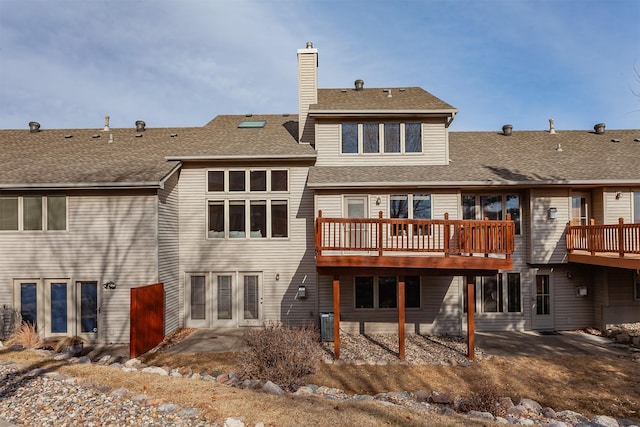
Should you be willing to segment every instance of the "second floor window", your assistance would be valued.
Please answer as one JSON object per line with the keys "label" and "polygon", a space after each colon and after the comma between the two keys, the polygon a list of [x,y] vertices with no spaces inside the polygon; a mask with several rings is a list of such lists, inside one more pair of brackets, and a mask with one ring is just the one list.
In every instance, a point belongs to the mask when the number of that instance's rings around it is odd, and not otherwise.
{"label": "second floor window", "polygon": [[341,152],[344,154],[356,154],[360,153],[369,154],[408,153],[422,153],[422,128],[421,123],[411,123],[391,122],[385,123],[371,122],[357,123],[343,123],[341,126]]}
{"label": "second floor window", "polygon": [[640,223],[640,191],[637,191],[633,193],[634,218],[634,223]]}
{"label": "second floor window", "polygon": [[490,220],[506,220],[506,214],[510,214],[515,224],[515,232],[517,235],[521,234],[520,196],[516,195],[486,194],[478,195],[462,195],[462,217],[466,220],[480,220],[487,218]]}
{"label": "second floor window", "polygon": [[65,196],[15,196],[13,197],[0,197],[0,231],[62,231],[67,229],[67,200]]}

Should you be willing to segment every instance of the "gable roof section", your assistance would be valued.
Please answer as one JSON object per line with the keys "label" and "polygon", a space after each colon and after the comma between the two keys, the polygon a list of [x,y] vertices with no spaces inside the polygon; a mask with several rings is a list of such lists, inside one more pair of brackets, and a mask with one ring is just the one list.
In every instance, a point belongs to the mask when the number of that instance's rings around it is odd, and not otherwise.
{"label": "gable roof section", "polygon": [[[262,159],[268,160],[305,159],[315,160],[315,151],[308,144],[297,144],[298,126],[298,115],[222,115],[215,118],[202,128],[198,139],[175,147],[172,153],[167,156],[168,159],[181,161]],[[264,126],[258,127],[239,127],[240,123],[249,121],[254,122],[265,121]]]}
{"label": "gable roof section", "polygon": [[407,88],[365,88],[361,90],[349,89],[318,89],[318,102],[309,106],[309,113],[312,117],[327,114],[366,113],[413,114],[433,114],[437,113],[451,115],[457,112],[456,108],[445,102],[419,87],[409,87]]}
{"label": "gable roof section", "polygon": [[196,156],[207,160],[240,158],[245,159],[256,159],[315,158],[315,152],[311,147],[298,144],[295,138],[297,127],[292,134],[289,130],[297,120],[297,116],[286,117],[281,115],[261,116],[266,122],[265,127],[260,129],[237,129],[239,124],[246,116],[220,116],[203,127],[181,128],[148,128],[139,134],[134,128],[124,129],[112,129],[108,132],[92,129],[72,129],[42,130],[34,134],[27,130],[0,130],[0,189],[71,188],[117,188],[134,187],[159,188],[166,177],[178,168],[181,160]]}
{"label": "gable roof section", "polygon": [[424,186],[437,187],[530,186],[559,185],[640,185],[640,130],[607,130],[605,134],[600,135],[587,131],[560,131],[553,135],[545,131],[520,131],[508,136],[493,132],[450,132],[450,165],[401,166],[388,166],[312,167],[309,174],[309,186],[313,188],[351,188],[374,187]]}

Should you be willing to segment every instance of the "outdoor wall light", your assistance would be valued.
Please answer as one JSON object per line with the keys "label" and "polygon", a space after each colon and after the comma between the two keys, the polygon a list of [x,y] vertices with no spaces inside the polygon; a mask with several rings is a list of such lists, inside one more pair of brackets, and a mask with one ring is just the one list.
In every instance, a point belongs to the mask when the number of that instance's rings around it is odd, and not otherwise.
{"label": "outdoor wall light", "polygon": [[276,281],[279,281],[280,279],[280,274],[278,273],[276,273],[275,278]]}
{"label": "outdoor wall light", "polygon": [[587,286],[582,285],[577,287],[576,288],[576,296],[582,297],[587,296]]}
{"label": "outdoor wall light", "polygon": [[376,204],[378,207],[381,203],[381,197],[377,197],[376,200]]}
{"label": "outdoor wall light", "polygon": [[557,219],[557,208],[553,207],[552,207],[548,209],[548,219],[553,220]]}
{"label": "outdoor wall light", "polygon": [[571,271],[567,271],[566,273],[566,277],[569,279],[572,279],[573,277],[572,273]]}
{"label": "outdoor wall light", "polygon": [[307,295],[306,286],[302,285],[301,284],[298,288],[298,290],[297,295],[298,299],[306,299],[307,297]]}
{"label": "outdoor wall light", "polygon": [[622,192],[616,192],[615,197],[616,200],[620,200],[622,197]]}
{"label": "outdoor wall light", "polygon": [[104,289],[116,289],[116,283],[112,281],[108,281],[102,285]]}

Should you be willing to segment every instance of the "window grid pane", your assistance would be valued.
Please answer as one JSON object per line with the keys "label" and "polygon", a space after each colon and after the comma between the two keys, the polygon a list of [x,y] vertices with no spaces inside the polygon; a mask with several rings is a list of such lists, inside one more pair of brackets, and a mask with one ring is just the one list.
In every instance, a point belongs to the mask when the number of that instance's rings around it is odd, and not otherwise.
{"label": "window grid pane", "polygon": [[224,171],[208,171],[208,192],[224,192]]}
{"label": "window grid pane", "polygon": [[640,223],[640,192],[634,192],[633,195],[634,205],[633,203],[634,209],[634,223]]}
{"label": "window grid pane", "polygon": [[271,206],[271,237],[288,237],[288,206],[287,201],[272,201]]}
{"label": "window grid pane", "polygon": [[50,290],[51,297],[50,306],[50,315],[51,333],[67,333],[67,314],[68,310],[67,303],[67,283],[50,283]]}
{"label": "window grid pane", "polygon": [[271,191],[288,191],[288,170],[272,170],[271,173]]}
{"label": "window grid pane", "polygon": [[47,229],[56,231],[57,230],[66,230],[66,197],[51,197],[47,197]]}
{"label": "window grid pane", "polygon": [[373,277],[355,277],[355,304],[356,308],[374,308],[374,284]]}
{"label": "window grid pane", "polygon": [[257,171],[250,171],[250,191],[266,191],[266,170],[259,170]]}
{"label": "window grid pane", "polygon": [[206,319],[206,299],[205,276],[191,276],[191,319],[196,320],[202,320]]}
{"label": "window grid pane", "polygon": [[342,139],[342,153],[358,153],[358,125],[351,123],[346,123],[341,125]]}
{"label": "window grid pane", "polygon": [[397,308],[397,278],[394,276],[380,276],[378,279],[378,294],[379,308]]}
{"label": "window grid pane", "polygon": [[217,276],[217,319],[232,319],[232,285],[231,276]]}
{"label": "window grid pane", "polygon": [[384,153],[400,153],[400,123],[385,123],[384,126]]}
{"label": "window grid pane", "polygon": [[489,195],[487,196],[481,196],[480,199],[481,206],[483,218],[487,218],[490,220],[503,220],[502,196],[496,195]]}
{"label": "window grid pane", "polygon": [[522,312],[521,303],[520,273],[507,273],[507,307],[508,312]]}
{"label": "window grid pane", "polygon": [[216,238],[223,238],[225,234],[224,223],[225,223],[224,210],[224,202],[220,201],[215,202],[209,202],[209,225],[208,236]]}
{"label": "window grid pane", "polygon": [[42,197],[23,197],[23,226],[24,230],[42,230]]}
{"label": "window grid pane", "polygon": [[379,123],[364,123],[363,126],[363,151],[366,153],[379,153]]}
{"label": "window grid pane", "polygon": [[245,201],[231,201],[229,207],[229,224],[230,228],[229,235],[230,238],[242,238],[246,237],[246,223],[245,219],[246,215],[245,210]]}
{"label": "window grid pane", "polygon": [[266,215],[266,201],[250,201],[250,223],[251,227],[250,232],[250,238],[259,238],[266,237],[266,226],[267,222]]}
{"label": "window grid pane", "polygon": [[254,319],[258,319],[259,312],[258,301],[258,276],[252,275],[245,275],[244,278],[244,319],[249,320]]}
{"label": "window grid pane", "polygon": [[18,230],[18,197],[0,197],[0,230]]}
{"label": "window grid pane", "polygon": [[97,282],[81,282],[80,287],[80,297],[81,301],[80,305],[81,327],[81,333],[97,333],[98,328],[97,327],[98,303],[97,298]]}
{"label": "window grid pane", "polygon": [[245,171],[229,171],[229,191],[240,192],[244,192],[246,188],[245,183]]}
{"label": "window grid pane", "polygon": [[405,308],[420,308],[421,305],[420,278],[419,276],[405,276]]}
{"label": "window grid pane", "polygon": [[405,152],[422,152],[421,123],[405,123]]}
{"label": "window grid pane", "polygon": [[30,324],[37,327],[37,287],[36,283],[20,283],[20,312],[22,319],[22,323]]}

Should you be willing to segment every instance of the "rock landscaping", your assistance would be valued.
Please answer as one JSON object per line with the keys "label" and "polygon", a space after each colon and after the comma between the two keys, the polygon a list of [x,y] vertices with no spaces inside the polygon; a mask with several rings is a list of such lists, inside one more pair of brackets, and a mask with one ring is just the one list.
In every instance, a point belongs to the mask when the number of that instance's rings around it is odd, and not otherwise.
{"label": "rock landscaping", "polygon": [[[80,425],[89,426],[112,425],[213,426],[196,409],[182,407],[144,395],[134,395],[125,389],[111,389],[46,370],[26,368],[13,363],[0,361],[0,418],[17,425],[34,425],[34,419],[40,425]],[[368,395],[348,394],[339,389],[311,384],[307,384],[288,394],[303,399],[326,399],[340,401],[370,401],[382,405],[395,405],[421,412],[447,415],[463,413],[470,418],[506,424],[554,427],[576,426],[581,427],[593,426],[616,427],[640,426],[638,421],[618,419],[602,415],[589,418],[581,414],[561,408],[543,407],[532,399],[522,399],[515,404],[510,398],[500,398],[491,411],[467,410],[469,403],[464,398],[433,390],[411,390]],[[465,359],[466,343],[458,337],[428,337],[434,343],[425,351],[423,343],[411,342],[416,337],[408,337],[407,361],[399,362],[394,354],[395,336],[382,334],[369,336],[345,336],[342,340],[342,360],[336,363],[360,365],[367,364],[383,365],[391,363],[414,364],[422,363],[465,366],[471,363]],[[199,381],[208,381],[232,387],[255,389],[274,395],[283,395],[288,393],[271,381],[243,380],[233,372],[194,372],[190,369],[181,367],[147,366],[139,359],[105,355],[93,361],[86,357],[76,357],[47,350],[30,350],[47,357],[70,363],[93,363],[128,372],[145,372],[158,375],[187,378]],[[224,419],[223,427],[245,427],[244,418],[238,417]],[[325,363],[332,363],[330,343],[323,343],[326,353]],[[374,341],[374,345],[363,347],[362,339]],[[478,350],[479,359],[492,357]],[[633,359],[640,364],[640,353],[636,352]]]}

